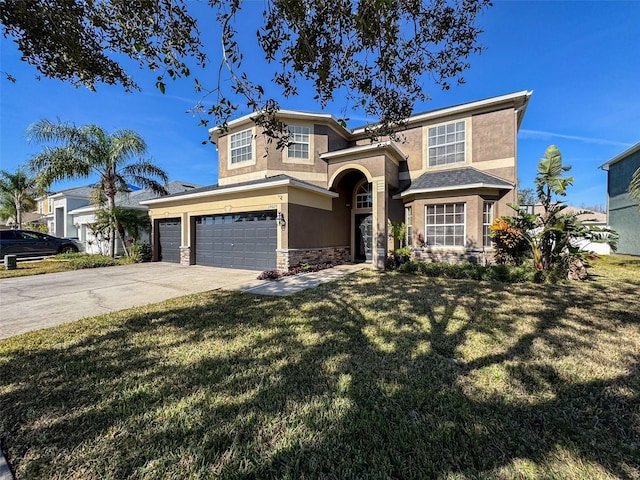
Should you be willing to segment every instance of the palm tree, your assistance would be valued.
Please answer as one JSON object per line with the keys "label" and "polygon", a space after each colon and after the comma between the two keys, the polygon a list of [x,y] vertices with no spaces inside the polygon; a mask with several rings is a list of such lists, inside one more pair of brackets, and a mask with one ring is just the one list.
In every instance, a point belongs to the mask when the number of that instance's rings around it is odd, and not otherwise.
{"label": "palm tree", "polygon": [[22,168],[18,168],[14,174],[4,170],[0,170],[0,217],[4,220],[11,217],[14,218],[18,228],[22,228],[22,215],[23,211],[30,211],[34,209],[35,205],[35,200],[33,196],[36,192],[36,179],[28,175]]}
{"label": "palm tree", "polygon": [[[46,188],[56,181],[79,178],[88,178],[93,175],[97,175],[99,179],[94,188],[94,202],[99,205],[106,203],[106,207],[109,212],[114,212],[116,193],[130,191],[129,184],[134,184],[152,191],[160,195],[168,193],[164,186],[168,180],[167,173],[147,159],[140,159],[147,151],[147,146],[141,136],[132,130],[122,129],[109,134],[103,128],[92,124],[78,127],[73,124],[52,122],[45,119],[31,125],[28,129],[29,138],[37,141],[54,143],[44,147],[44,151],[34,156],[30,163],[31,170],[37,172],[40,187]],[[112,225],[109,241],[111,256],[115,256],[115,233],[118,226]]]}

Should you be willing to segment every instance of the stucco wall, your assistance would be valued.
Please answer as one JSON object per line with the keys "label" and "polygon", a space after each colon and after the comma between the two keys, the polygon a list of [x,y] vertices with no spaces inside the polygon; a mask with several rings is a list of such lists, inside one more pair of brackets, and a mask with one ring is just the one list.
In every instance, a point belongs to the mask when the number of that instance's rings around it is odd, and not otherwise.
{"label": "stucco wall", "polygon": [[484,162],[492,160],[515,157],[516,152],[515,139],[515,114],[512,108],[472,116],[472,124],[473,142],[472,157],[474,163]]}
{"label": "stucco wall", "polygon": [[[417,238],[419,233],[425,234],[425,205],[462,202],[466,204],[466,236],[465,241],[467,249],[483,249],[483,205],[485,201],[494,203],[494,218],[508,214],[505,197],[500,197],[498,191],[471,191],[466,195],[455,194],[451,195],[424,195],[420,198],[409,201],[404,206],[412,206],[412,225],[413,235],[412,242],[414,246],[418,244]],[[461,249],[464,247],[443,247],[443,249]]]}
{"label": "stucco wall", "polygon": [[295,249],[336,246],[350,246],[350,209],[346,207],[346,198],[333,199],[334,212],[296,204],[289,204],[287,226],[289,235],[287,247]]}
{"label": "stucco wall", "polygon": [[640,166],[640,150],[626,158],[610,166],[608,174],[608,191],[609,195],[608,212],[608,224],[620,235],[617,253],[636,255],[640,255],[640,211],[638,206],[629,196],[627,192],[632,175]]}

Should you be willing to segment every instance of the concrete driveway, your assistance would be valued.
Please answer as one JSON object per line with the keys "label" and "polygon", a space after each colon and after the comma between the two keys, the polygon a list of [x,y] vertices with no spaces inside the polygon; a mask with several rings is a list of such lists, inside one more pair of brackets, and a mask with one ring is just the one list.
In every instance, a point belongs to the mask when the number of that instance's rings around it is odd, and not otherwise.
{"label": "concrete driveway", "polygon": [[197,266],[184,267],[177,264],[157,262],[55,273],[4,279],[0,279],[0,339],[9,337],[33,330],[49,327],[83,318],[157,302],[189,294],[219,289],[236,290],[250,290],[266,282],[255,279],[260,272],[255,271]]}

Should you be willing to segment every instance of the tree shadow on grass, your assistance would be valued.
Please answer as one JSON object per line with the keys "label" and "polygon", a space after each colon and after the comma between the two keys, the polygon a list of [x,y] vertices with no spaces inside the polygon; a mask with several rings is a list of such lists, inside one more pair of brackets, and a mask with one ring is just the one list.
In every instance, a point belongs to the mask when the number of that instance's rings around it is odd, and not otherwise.
{"label": "tree shadow on grass", "polygon": [[[361,478],[512,477],[518,472],[514,465],[526,464],[523,476],[552,476],[561,463],[574,462],[582,475],[599,474],[631,479],[639,475],[639,383],[637,337],[620,346],[616,337],[637,327],[638,300],[630,300],[623,312],[607,313],[607,294],[554,286],[506,285],[423,278],[393,274],[362,274],[300,294],[278,299],[238,293],[219,293],[187,297],[171,309],[156,307],[134,311],[109,324],[103,316],[104,328],[91,330],[66,344],[11,348],[0,360],[2,427],[19,478]],[[595,365],[601,357],[588,351],[614,348],[626,358],[613,360],[602,373],[580,378],[586,371],[575,366],[583,358]]]}

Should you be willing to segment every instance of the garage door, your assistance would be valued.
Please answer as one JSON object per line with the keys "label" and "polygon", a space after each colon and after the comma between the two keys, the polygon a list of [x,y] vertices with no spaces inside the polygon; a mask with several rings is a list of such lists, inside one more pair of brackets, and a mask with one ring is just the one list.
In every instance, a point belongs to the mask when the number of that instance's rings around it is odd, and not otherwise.
{"label": "garage door", "polygon": [[195,232],[196,236],[195,247],[196,264],[210,266],[264,270],[276,269],[277,228],[275,211],[235,214],[202,216],[196,218]]}
{"label": "garage door", "polygon": [[181,223],[180,219],[164,219],[158,221],[158,258],[160,261],[180,263],[181,228]]}

